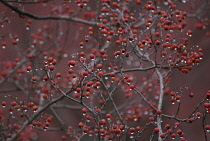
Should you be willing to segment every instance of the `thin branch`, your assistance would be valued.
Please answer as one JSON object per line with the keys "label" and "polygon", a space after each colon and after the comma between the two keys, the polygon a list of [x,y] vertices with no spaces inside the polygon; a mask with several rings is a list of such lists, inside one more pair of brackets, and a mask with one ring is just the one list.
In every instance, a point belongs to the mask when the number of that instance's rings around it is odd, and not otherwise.
{"label": "thin branch", "polygon": [[204,122],[206,118],[206,113],[204,113],[202,119],[202,124],[205,137],[205,141],[208,141],[207,132],[205,128],[205,122]]}
{"label": "thin branch", "polygon": [[133,90],[140,95],[145,102],[151,107],[155,110],[157,110],[157,108],[152,105],[143,95],[140,91],[135,88]]}
{"label": "thin branch", "polygon": [[112,97],[112,92],[111,94],[108,88],[104,82],[100,77],[95,74],[94,73],[95,77],[97,77],[98,78],[105,88],[108,93],[109,98],[111,102],[114,107],[115,110],[121,121],[125,126],[126,124],[123,119],[119,112],[119,111],[115,103],[113,98]]}
{"label": "thin branch", "polygon": [[131,140],[134,141],[135,141],[139,139],[141,134],[144,132],[151,123],[151,122],[147,123],[146,124],[138,133],[134,139]]}

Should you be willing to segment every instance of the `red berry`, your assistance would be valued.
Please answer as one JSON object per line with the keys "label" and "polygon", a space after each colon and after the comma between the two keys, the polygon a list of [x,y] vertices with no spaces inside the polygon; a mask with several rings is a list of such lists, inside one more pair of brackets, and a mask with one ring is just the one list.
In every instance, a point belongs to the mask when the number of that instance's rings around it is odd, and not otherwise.
{"label": "red berry", "polygon": [[31,80],[31,81],[35,82],[37,80],[36,77],[32,77]]}
{"label": "red berry", "polygon": [[210,130],[210,125],[206,125],[205,128],[206,130]]}
{"label": "red berry", "polygon": [[38,107],[39,106],[33,106],[33,111],[37,111]]}
{"label": "red berry", "polygon": [[84,126],[84,123],[80,122],[78,125],[80,128]]}
{"label": "red berry", "polygon": [[83,72],[83,76],[88,76],[89,72],[85,71]]}
{"label": "red berry", "polygon": [[76,65],[76,62],[73,60],[72,60],[68,62],[68,66],[72,67]]}
{"label": "red berry", "polygon": [[98,64],[96,67],[99,69],[103,68],[102,67],[102,64]]}
{"label": "red berry", "polygon": [[162,114],[162,111],[161,110],[157,110],[156,112],[158,115]]}
{"label": "red berry", "polygon": [[165,138],[166,135],[165,134],[161,134],[160,136],[161,138]]}
{"label": "red berry", "polygon": [[83,107],[82,112],[84,115],[87,111],[87,109],[85,108],[84,109]]}
{"label": "red berry", "polygon": [[157,133],[159,132],[159,128],[154,128],[154,132]]}
{"label": "red berry", "polygon": [[106,114],[106,118],[111,118],[111,114]]}
{"label": "red berry", "polygon": [[194,93],[190,93],[189,96],[189,97],[193,97],[194,95]]}
{"label": "red berry", "polygon": [[66,136],[62,136],[61,138],[62,140],[66,140]]}
{"label": "red berry", "polygon": [[112,71],[110,74],[111,77],[114,77],[115,75],[114,71],[113,73]]}

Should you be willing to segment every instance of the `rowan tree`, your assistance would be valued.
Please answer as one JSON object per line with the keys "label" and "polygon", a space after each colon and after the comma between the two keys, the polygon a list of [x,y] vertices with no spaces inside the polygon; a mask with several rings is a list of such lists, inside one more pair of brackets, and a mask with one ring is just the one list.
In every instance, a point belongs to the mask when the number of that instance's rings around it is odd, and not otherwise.
{"label": "rowan tree", "polygon": [[[0,40],[1,44],[0,55],[1,62],[0,67],[0,98],[1,103],[0,114],[0,140],[12,141],[55,140],[68,140],[75,141],[84,140],[119,141],[156,140],[160,141],[173,139],[182,141],[191,140],[209,140],[210,128],[210,90],[208,85],[210,80],[208,72],[208,53],[209,49],[204,48],[209,44],[210,29],[209,24],[210,0],[205,0],[0,0],[1,13],[0,18]],[[206,80],[200,85],[187,85],[196,78],[195,74]],[[199,73],[199,68],[205,71]]]}

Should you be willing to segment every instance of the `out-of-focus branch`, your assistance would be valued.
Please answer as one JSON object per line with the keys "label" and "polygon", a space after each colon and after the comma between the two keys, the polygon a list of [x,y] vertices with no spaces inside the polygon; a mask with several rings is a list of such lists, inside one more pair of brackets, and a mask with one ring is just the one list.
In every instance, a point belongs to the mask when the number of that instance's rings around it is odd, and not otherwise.
{"label": "out-of-focus branch", "polygon": [[200,19],[200,14],[204,11],[208,9],[210,9],[209,6],[210,8],[209,1],[210,0],[206,0],[206,1],[195,13],[191,14],[187,14],[187,17],[190,18],[195,18]]}
{"label": "out-of-focus branch", "polygon": [[54,115],[57,119],[61,125],[61,129],[64,129],[65,124],[63,120],[61,118],[57,113],[53,107],[50,108]]}
{"label": "out-of-focus branch", "polygon": [[32,4],[45,3],[52,1],[54,0],[49,0],[35,1],[36,2],[30,1],[25,1],[13,0],[9,0],[5,2],[9,2],[13,3],[11,2],[15,3],[26,4]]}
{"label": "out-of-focus branch", "polygon": [[0,90],[0,93],[9,93],[13,92],[22,91],[18,88],[15,88],[11,89],[4,89]]}
{"label": "out-of-focus branch", "polygon": [[64,15],[60,16],[40,16],[24,11],[17,8],[17,7],[10,3],[3,0],[0,0],[0,2],[14,11],[19,14],[22,15],[29,17],[33,19],[40,20],[67,20],[72,22],[81,23],[86,25],[90,25],[93,26],[97,24],[96,22],[89,21],[78,18],[74,18],[67,16]]}
{"label": "out-of-focus branch", "polygon": [[[27,62],[27,57],[24,57],[18,64],[18,65],[14,67],[4,79],[0,80],[0,85],[2,85],[5,81],[6,83],[6,80],[18,70],[23,64]],[[31,55],[35,53],[37,51],[35,49],[30,52]]]}

